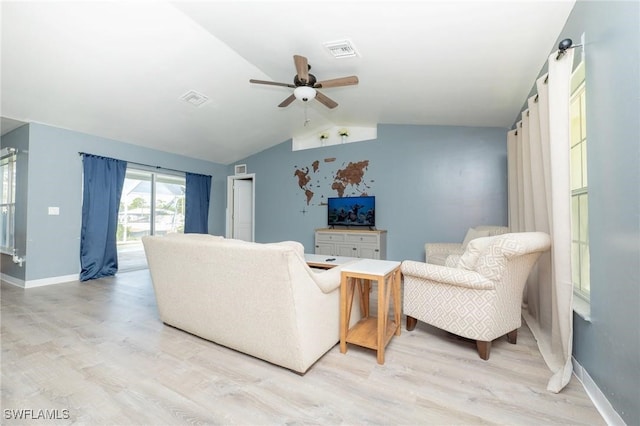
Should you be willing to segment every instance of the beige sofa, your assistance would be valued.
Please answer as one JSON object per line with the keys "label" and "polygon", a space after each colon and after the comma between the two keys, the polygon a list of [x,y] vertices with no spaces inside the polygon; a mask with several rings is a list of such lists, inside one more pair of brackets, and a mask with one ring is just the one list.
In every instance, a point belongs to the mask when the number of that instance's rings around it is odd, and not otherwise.
{"label": "beige sofa", "polygon": [[[143,241],[161,320],[167,324],[214,342],[300,373],[305,373],[316,361],[339,341],[339,301],[340,267],[324,271],[311,270],[304,261],[304,246],[296,242],[266,244],[252,243],[203,234],[173,234],[165,236],[144,237]],[[355,322],[360,318],[359,312],[355,312]]]}
{"label": "beige sofa", "polygon": [[447,257],[451,255],[462,255],[470,241],[477,238],[501,235],[509,232],[509,227],[490,225],[482,225],[468,229],[464,239],[461,243],[426,243],[425,248],[426,262],[431,264],[444,265],[446,264]]}

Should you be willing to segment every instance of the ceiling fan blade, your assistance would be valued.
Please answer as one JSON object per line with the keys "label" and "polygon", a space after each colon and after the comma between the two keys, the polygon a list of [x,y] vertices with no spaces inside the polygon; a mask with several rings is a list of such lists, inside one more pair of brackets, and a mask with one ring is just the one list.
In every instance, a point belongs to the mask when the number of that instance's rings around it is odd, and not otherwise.
{"label": "ceiling fan blade", "polygon": [[358,85],[359,81],[357,76],[349,76],[345,77],[327,80],[322,81],[318,82],[314,85],[314,88],[327,88],[344,86],[353,85]]}
{"label": "ceiling fan blade", "polygon": [[294,55],[294,62],[297,72],[297,76],[299,80],[306,84],[309,81],[309,77],[308,73],[309,69],[308,65],[308,61],[306,57],[298,55]]}
{"label": "ceiling fan blade", "polygon": [[278,107],[285,107],[289,105],[296,99],[294,94],[292,94],[279,104]]}
{"label": "ceiling fan blade", "polygon": [[250,83],[259,84],[269,85],[286,87],[295,88],[296,86],[292,84],[275,82],[269,81],[260,80],[250,79]]}
{"label": "ceiling fan blade", "polygon": [[336,102],[329,98],[325,95],[318,91],[316,91],[316,99],[321,103],[327,107],[331,109],[332,109],[338,106]]}

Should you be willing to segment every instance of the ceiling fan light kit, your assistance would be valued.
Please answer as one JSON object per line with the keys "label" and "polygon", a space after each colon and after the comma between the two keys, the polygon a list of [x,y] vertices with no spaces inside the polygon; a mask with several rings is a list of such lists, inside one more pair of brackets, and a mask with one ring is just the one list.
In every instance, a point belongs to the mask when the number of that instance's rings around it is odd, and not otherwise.
{"label": "ceiling fan light kit", "polygon": [[304,102],[306,102],[315,98],[316,96],[316,91],[314,88],[307,86],[299,86],[294,89],[294,94],[295,98]]}

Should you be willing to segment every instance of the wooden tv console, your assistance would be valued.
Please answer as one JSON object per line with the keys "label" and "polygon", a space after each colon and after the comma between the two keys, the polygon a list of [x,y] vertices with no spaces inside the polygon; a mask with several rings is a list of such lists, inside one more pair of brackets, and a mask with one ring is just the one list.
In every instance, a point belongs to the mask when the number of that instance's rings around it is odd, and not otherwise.
{"label": "wooden tv console", "polygon": [[387,255],[387,230],[343,229],[323,228],[315,230],[315,254],[320,254],[330,256],[337,256],[385,260]]}

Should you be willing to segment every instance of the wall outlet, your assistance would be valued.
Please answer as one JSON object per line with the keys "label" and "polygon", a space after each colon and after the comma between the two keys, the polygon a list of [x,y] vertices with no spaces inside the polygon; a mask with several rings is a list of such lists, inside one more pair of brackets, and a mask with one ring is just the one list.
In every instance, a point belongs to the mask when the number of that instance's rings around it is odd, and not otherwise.
{"label": "wall outlet", "polygon": [[60,210],[59,207],[48,207],[48,215],[58,215],[60,214]]}

